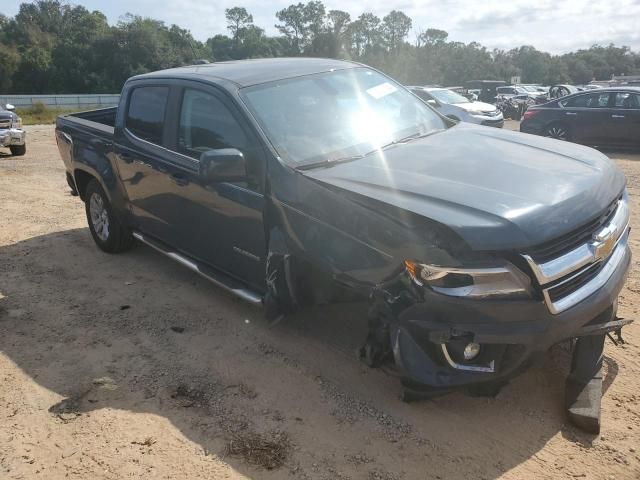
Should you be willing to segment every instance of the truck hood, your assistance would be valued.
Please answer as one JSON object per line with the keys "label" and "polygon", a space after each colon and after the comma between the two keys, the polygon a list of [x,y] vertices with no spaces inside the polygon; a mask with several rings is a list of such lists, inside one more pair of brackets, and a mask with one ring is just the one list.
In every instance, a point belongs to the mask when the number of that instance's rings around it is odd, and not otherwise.
{"label": "truck hood", "polygon": [[318,182],[352,192],[364,199],[370,198],[439,222],[454,230],[475,250],[513,250],[538,245],[572,231],[598,216],[620,195],[625,185],[625,176],[606,156],[591,148],[531,135],[461,123],[449,129],[409,143],[397,145],[355,161],[301,172]]}

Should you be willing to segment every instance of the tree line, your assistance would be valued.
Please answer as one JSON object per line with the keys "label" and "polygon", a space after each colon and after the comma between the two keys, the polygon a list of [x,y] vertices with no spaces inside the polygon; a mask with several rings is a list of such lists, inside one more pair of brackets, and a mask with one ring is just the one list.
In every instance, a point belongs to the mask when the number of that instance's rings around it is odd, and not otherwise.
{"label": "tree line", "polygon": [[54,0],[39,0],[32,3],[22,3],[15,17],[9,18],[0,14],[0,93],[117,93],[126,79],[135,74],[193,63],[198,60],[220,61],[238,59],[287,56],[312,56],[348,59],[371,65],[408,84],[460,85],[471,79],[508,80],[518,74],[524,83],[586,83],[594,79],[608,79],[613,75],[640,73],[640,54],[625,46],[599,45],[561,55],[552,55],[526,45],[507,50],[489,49],[477,42],[465,43],[449,40],[447,32],[434,28],[419,29],[403,11],[393,10],[381,18],[367,11],[355,18],[341,10],[327,10],[321,0],[293,4],[275,13],[277,36],[267,35],[264,29],[254,23],[253,16],[243,6],[226,9],[227,32],[215,34],[204,42],[195,40],[188,30],[149,18],[127,14],[115,25],[110,26],[104,13]]}

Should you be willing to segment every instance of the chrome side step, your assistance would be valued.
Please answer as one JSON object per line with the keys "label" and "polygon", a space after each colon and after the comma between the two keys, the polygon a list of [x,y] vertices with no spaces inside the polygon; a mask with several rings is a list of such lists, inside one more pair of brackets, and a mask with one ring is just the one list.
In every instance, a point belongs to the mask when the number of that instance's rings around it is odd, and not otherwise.
{"label": "chrome side step", "polygon": [[180,253],[174,251],[160,242],[134,231],[133,236],[138,240],[195,272],[218,286],[226,290],[240,298],[254,305],[262,305],[262,296],[258,293],[251,290],[241,285],[239,282],[224,274],[216,271],[206,266],[202,265]]}

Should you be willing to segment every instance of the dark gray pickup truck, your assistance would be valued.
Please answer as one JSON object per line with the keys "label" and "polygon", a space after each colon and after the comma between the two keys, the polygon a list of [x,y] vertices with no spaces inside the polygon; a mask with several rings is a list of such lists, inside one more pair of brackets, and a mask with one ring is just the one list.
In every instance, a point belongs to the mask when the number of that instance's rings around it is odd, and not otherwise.
{"label": "dark gray pickup truck", "polygon": [[301,306],[357,298],[370,301],[369,333],[360,354],[372,366],[391,361],[400,370],[406,400],[462,388],[490,394],[557,342],[575,341],[573,368],[567,384],[567,405],[572,420],[591,431],[599,428],[600,370],[605,335],[628,322],[616,317],[616,300],[630,264],[628,200],[624,176],[605,155],[585,147],[519,133],[450,122],[392,79],[363,65],[335,60],[298,58],[253,60],[184,67],[137,76],[125,82],[119,107],[59,117],[55,134],[71,187],[85,203],[89,228],[97,245],[106,252],[121,252],[138,239],[246,300],[264,306],[268,318],[273,321]]}

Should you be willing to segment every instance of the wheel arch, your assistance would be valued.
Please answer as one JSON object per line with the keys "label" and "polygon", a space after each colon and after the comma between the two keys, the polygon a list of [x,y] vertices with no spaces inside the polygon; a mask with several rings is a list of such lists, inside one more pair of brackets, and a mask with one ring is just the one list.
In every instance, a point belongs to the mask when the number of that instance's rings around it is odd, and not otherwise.
{"label": "wheel arch", "polygon": [[98,175],[93,172],[90,172],[84,169],[76,168],[73,174],[73,178],[76,186],[76,190],[82,201],[86,201],[86,190],[88,185],[90,181],[95,179],[99,182],[109,199],[110,199],[109,193],[104,184],[101,180]]}

